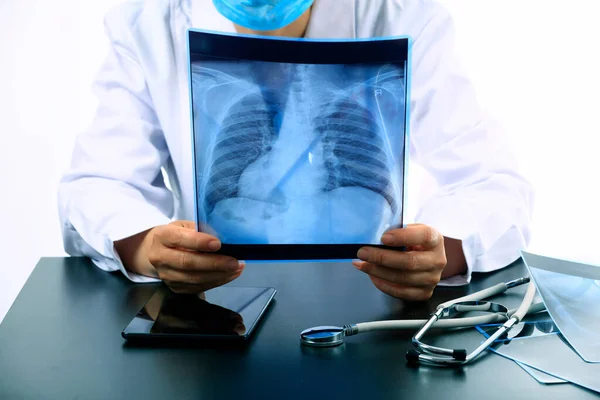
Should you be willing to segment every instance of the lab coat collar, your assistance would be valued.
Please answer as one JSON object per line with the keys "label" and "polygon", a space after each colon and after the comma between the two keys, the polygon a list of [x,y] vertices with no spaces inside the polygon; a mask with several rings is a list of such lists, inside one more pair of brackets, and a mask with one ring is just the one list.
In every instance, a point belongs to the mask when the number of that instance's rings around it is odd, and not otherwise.
{"label": "lab coat collar", "polygon": [[343,39],[356,38],[357,5],[357,0],[315,0],[311,13],[311,18],[305,35],[307,38],[326,39]]}
{"label": "lab coat collar", "polygon": [[[315,0],[311,13],[311,17],[306,34],[307,38],[331,39],[338,38],[356,38],[357,0]],[[236,33],[235,28],[233,23],[218,12],[211,0],[191,0],[191,22],[192,28],[207,30],[226,33]]]}
{"label": "lab coat collar", "polygon": [[191,0],[191,28],[226,33],[236,33],[235,28],[233,23],[218,12],[213,3],[212,0]]}

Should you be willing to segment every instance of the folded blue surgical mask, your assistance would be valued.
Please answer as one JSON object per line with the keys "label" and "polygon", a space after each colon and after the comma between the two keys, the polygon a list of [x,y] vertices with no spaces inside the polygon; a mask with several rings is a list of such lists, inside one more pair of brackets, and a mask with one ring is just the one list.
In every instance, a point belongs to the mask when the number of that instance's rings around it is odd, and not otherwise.
{"label": "folded blue surgical mask", "polygon": [[221,14],[233,22],[246,28],[259,31],[266,31],[279,29],[290,24],[301,16],[312,4],[315,0],[213,0],[214,5]]}

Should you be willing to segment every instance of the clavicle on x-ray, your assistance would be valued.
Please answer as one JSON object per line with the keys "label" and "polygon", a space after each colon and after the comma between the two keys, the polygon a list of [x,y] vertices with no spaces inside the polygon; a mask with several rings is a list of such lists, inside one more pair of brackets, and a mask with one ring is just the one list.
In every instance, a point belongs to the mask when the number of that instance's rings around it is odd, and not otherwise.
{"label": "clavicle on x-ray", "polygon": [[381,235],[388,229],[401,226],[403,203],[405,124],[405,65],[388,64],[368,65],[291,64],[270,62],[214,59],[207,58],[191,65],[197,184],[197,213],[203,229],[229,244],[379,244]]}

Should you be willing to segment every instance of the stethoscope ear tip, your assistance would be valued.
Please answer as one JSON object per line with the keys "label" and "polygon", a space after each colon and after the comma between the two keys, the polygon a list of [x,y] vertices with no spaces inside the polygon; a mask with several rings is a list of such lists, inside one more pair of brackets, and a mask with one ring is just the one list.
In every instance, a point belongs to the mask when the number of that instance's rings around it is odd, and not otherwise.
{"label": "stethoscope ear tip", "polygon": [[419,358],[420,354],[415,350],[414,349],[410,349],[406,354],[406,359],[408,363],[412,365],[416,365],[419,364]]}
{"label": "stethoscope ear tip", "polygon": [[466,349],[455,349],[454,348],[452,357],[456,360],[461,361],[466,361],[467,357],[467,353]]}

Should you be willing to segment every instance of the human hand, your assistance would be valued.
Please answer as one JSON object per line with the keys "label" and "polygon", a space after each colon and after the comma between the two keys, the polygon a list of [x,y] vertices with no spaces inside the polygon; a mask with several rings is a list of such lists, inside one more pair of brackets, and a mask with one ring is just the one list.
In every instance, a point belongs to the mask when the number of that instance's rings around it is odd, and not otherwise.
{"label": "human hand", "polygon": [[240,276],[245,264],[234,258],[213,253],[221,248],[221,242],[214,236],[199,232],[195,228],[195,224],[190,221],[177,221],[170,224],[154,228],[152,244],[148,253],[148,259],[156,271],[160,279],[175,293],[199,293],[229,283]]}
{"label": "human hand", "polygon": [[183,332],[205,334],[231,334],[242,335],[246,333],[246,328],[242,316],[238,313],[226,308],[208,302],[203,298],[203,294],[176,294],[171,292],[166,294],[161,303],[159,313],[155,319],[155,323],[153,327],[153,332],[160,333],[178,333]]}
{"label": "human hand", "polygon": [[390,230],[382,236],[382,243],[387,246],[401,247],[405,246],[408,251],[392,250],[369,247],[362,247],[357,254],[359,261],[352,262],[355,267],[368,275],[375,286],[383,292],[396,298],[417,301],[428,300],[439,282],[447,262],[443,236],[433,228],[420,224],[414,224],[401,229]]}
{"label": "human hand", "polygon": [[194,222],[188,221],[178,221],[165,225],[156,227],[146,232],[115,243],[115,246],[128,270],[140,274],[160,278],[174,293],[200,293],[233,281],[240,276],[244,268],[244,263],[226,255],[214,254],[221,247],[221,243],[216,237],[196,231]]}

